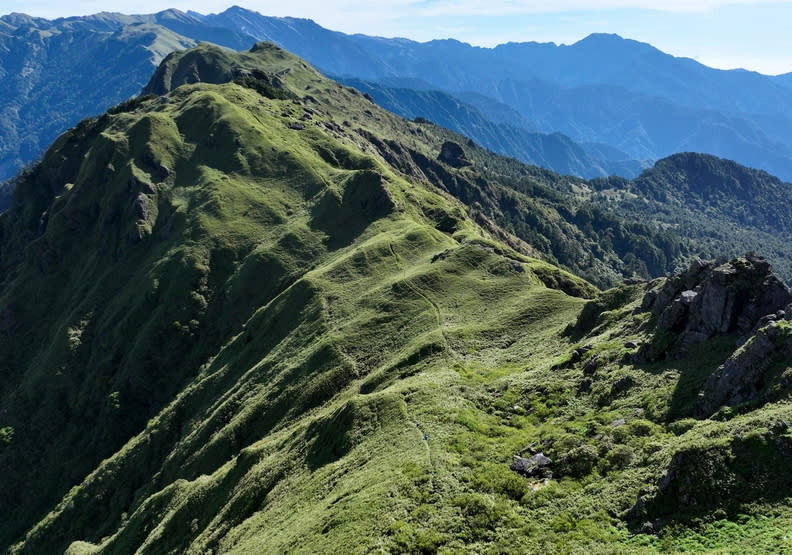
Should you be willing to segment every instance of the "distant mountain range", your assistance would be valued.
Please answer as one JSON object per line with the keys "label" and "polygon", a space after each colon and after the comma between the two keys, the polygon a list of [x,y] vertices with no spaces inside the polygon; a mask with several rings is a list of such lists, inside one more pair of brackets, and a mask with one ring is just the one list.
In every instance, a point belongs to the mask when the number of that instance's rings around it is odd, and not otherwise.
{"label": "distant mountain range", "polygon": [[13,13],[0,19],[0,181],[31,161],[63,130],[137,93],[156,64],[169,52],[206,40],[239,51],[259,40],[269,40],[299,55],[325,73],[363,90],[384,106],[407,118],[421,117],[446,126],[495,151],[563,173],[586,177],[617,174],[632,178],[655,160],[680,151],[707,152],[765,170],[792,181],[792,74],[770,77],[751,72],[714,70],[691,60],[667,55],[649,45],[611,35],[592,35],[570,46],[533,43],[509,43],[492,49],[475,47],[453,40],[421,42],[340,33],[326,29],[307,19],[269,17],[234,6],[221,14],[206,15],[169,10],[151,15],[102,14],[49,21]]}
{"label": "distant mountain range", "polygon": [[[510,107],[484,97],[476,98],[479,108],[449,93],[440,91],[388,86],[384,84],[351,78],[337,78],[337,80],[368,94],[381,106],[407,119],[424,118],[469,137],[492,151],[565,174],[586,177],[613,175],[634,176],[649,164],[632,159],[622,151],[603,144],[577,143],[562,133],[542,133],[530,130],[532,125]],[[497,114],[512,112],[510,123],[496,122]]]}
{"label": "distant mountain range", "polygon": [[20,167],[31,162],[61,133],[85,117],[102,113],[109,107],[139,93],[154,69],[168,53],[195,45],[200,41],[210,41],[235,49],[247,49],[256,41],[235,31],[208,25],[191,16],[171,9],[157,14],[136,16],[104,13],[91,16],[60,19],[54,21],[17,14],[0,17],[0,182],[16,173]]}
{"label": "distant mountain range", "polygon": [[451,39],[419,43],[408,40],[330,33],[309,20],[267,17],[236,7],[206,19],[213,24],[238,29],[261,40],[271,40],[302,56],[327,73],[373,81],[400,78],[418,79],[432,87],[455,94],[474,92],[513,107],[534,126],[533,131],[566,133],[573,141],[606,143],[639,160],[659,158],[677,152],[690,150],[710,153],[772,172],[787,180],[792,179],[792,96],[790,75],[774,78],[742,70],[727,71],[712,69],[690,59],[672,57],[649,45],[613,35],[594,34],[570,46],[534,43],[511,43],[491,49],[475,47]]}

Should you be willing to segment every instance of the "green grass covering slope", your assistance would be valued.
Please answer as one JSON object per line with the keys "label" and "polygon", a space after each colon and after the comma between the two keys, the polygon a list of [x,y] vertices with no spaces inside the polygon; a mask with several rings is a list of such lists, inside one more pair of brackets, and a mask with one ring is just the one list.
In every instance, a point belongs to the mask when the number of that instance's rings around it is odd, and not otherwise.
{"label": "green grass covering slope", "polygon": [[[457,168],[435,160],[443,142],[454,137],[436,127],[400,121],[355,92],[324,79],[300,60],[263,44],[244,56],[197,68],[200,75],[237,82],[179,84],[194,75],[178,63],[211,46],[169,58],[154,79],[170,74],[168,86],[83,124],[61,137],[18,187],[12,209],[0,217],[0,408],[0,495],[6,516],[0,523],[0,545],[14,553],[404,552],[643,551],[696,548],[728,549],[734,541],[780,551],[790,517],[777,446],[787,441],[772,423],[792,416],[783,396],[760,408],[694,421],[689,396],[734,349],[730,335],[700,345],[684,358],[636,363],[636,344],[653,341],[652,317],[640,309],[642,295],[656,283],[637,283],[602,293],[578,277],[527,254],[539,250],[497,226],[485,208],[510,198],[494,175],[505,176],[512,163],[467,146],[470,165]],[[669,514],[661,478],[688,467],[708,478],[725,469],[736,480],[752,473],[728,464],[746,444],[762,454],[759,477],[778,470],[774,495],[751,494],[727,504],[722,487],[681,518]],[[513,455],[538,450],[553,458],[553,479],[528,479],[509,469]],[[642,523],[629,516],[637,496],[647,488],[645,518],[663,518],[659,533],[631,536]],[[686,455],[718,450],[720,467],[699,469]],[[550,221],[558,215],[538,196],[535,206]],[[573,348],[589,346],[576,362]]]}
{"label": "green grass covering slope", "polygon": [[[288,126],[308,111],[294,100],[265,98],[251,88],[233,85],[180,87],[165,101],[154,96],[128,104],[65,135],[18,188],[15,208],[3,220],[4,314],[3,360],[12,370],[3,377],[3,428],[14,429],[13,439],[3,446],[3,496],[14,508],[3,524],[4,542],[14,538],[117,449],[136,462],[110,473],[126,485],[90,508],[96,518],[53,516],[53,528],[65,521],[75,537],[100,538],[117,527],[122,514],[161,489],[142,496],[141,489],[155,472],[173,473],[166,483],[214,472],[241,450],[294,421],[316,433],[317,419],[301,420],[314,409],[330,414],[355,396],[325,408],[323,404],[348,390],[380,391],[420,360],[448,353],[463,322],[445,324],[453,310],[432,297],[469,290],[468,281],[485,283],[480,295],[497,296],[499,280],[519,292],[545,286],[521,263],[530,260],[500,245],[497,253],[453,201],[397,175],[380,160],[318,126],[333,120],[314,111],[309,128],[293,129]],[[57,549],[67,535],[32,532],[30,543]],[[144,454],[125,442],[141,433],[158,438]],[[437,217],[457,213],[455,236],[438,230]],[[327,82],[305,68],[305,79]],[[74,495],[91,488],[93,473]],[[401,406],[388,394],[386,406]],[[36,496],[23,494],[35,482]],[[446,271],[452,255],[462,258]],[[316,462],[326,456],[317,444]],[[218,437],[220,427],[234,433]],[[467,292],[458,302],[471,303]]]}
{"label": "green grass covering slope", "polygon": [[[468,139],[424,120],[409,123],[377,107],[370,96],[328,80],[312,81],[317,74],[302,62],[274,46],[262,42],[247,53],[233,53],[205,45],[169,56],[155,73],[143,92],[160,95],[176,86],[198,80],[215,83],[234,81],[251,87],[251,76],[266,88],[282,82],[283,89],[302,99],[306,106],[321,105],[332,118],[332,122],[319,123],[330,135],[380,157],[413,180],[429,183],[462,201],[470,217],[513,248],[561,266],[600,286],[609,286],[628,276],[653,277],[664,275],[696,253],[695,247],[680,234],[615,215],[606,209],[591,210],[577,198],[590,188],[586,181],[530,166],[489,152]],[[459,144],[471,165],[456,168],[437,160],[442,146],[447,141]],[[331,149],[321,150],[322,156],[333,163],[350,164],[345,156],[337,160]],[[292,125],[304,126],[304,115],[294,112]],[[453,229],[453,218],[446,217],[446,230]]]}

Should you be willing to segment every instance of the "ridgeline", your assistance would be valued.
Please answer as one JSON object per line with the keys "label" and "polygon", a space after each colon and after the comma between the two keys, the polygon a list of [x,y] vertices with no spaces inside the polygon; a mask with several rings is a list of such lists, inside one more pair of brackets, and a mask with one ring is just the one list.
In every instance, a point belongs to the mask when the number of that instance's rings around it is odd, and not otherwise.
{"label": "ridgeline", "polygon": [[[1,547],[15,553],[421,552],[734,549],[784,550],[788,543],[779,531],[789,526],[789,431],[789,292],[757,255],[694,265],[677,278],[619,281],[654,262],[633,245],[649,245],[658,265],[681,259],[686,242],[647,223],[630,224],[602,208],[595,217],[616,223],[621,240],[597,241],[600,229],[575,223],[580,181],[501,158],[435,125],[399,119],[357,91],[328,80],[297,57],[261,42],[248,52],[232,53],[206,44],[166,57],[141,96],[77,126],[58,139],[41,161],[20,178],[10,209],[0,217],[0,463]],[[742,354],[748,349],[772,362],[759,369]],[[621,282],[604,292],[566,270],[579,271],[602,286]],[[729,383],[741,385],[739,395],[723,395]]]}

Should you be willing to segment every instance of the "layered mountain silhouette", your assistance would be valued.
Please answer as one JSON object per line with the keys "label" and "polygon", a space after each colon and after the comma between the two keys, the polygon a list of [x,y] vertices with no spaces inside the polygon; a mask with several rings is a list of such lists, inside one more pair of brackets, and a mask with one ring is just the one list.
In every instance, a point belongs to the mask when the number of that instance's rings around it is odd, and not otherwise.
{"label": "layered mountain silhouette", "polygon": [[741,70],[727,71],[712,69],[690,59],[672,57],[646,44],[612,35],[594,34],[574,44],[509,43],[492,49],[476,47],[453,40],[435,40],[423,44],[408,40],[330,33],[308,20],[268,17],[236,7],[206,19],[218,25],[239,29],[259,39],[270,40],[302,56],[328,74],[374,81],[396,78],[417,79],[434,88],[453,94],[476,93],[514,108],[539,131],[546,133],[559,132],[580,143],[604,143],[621,150],[635,160],[656,159],[681,151],[706,152],[765,170],[792,181],[791,91],[784,85],[784,76],[773,78]]}
{"label": "layered mountain silhouette", "polygon": [[236,49],[248,49],[256,40],[231,30],[209,26],[192,16],[173,10],[141,16],[106,13],[90,16],[59,19],[54,21],[17,14],[0,17],[0,144],[0,182],[12,176],[24,165],[36,159],[57,136],[84,118],[102,113],[108,108],[137,94],[161,60],[172,51],[195,45],[200,41],[209,41]]}
{"label": "layered mountain silhouette", "polygon": [[10,177],[35,158],[61,132],[86,116],[94,115],[138,92],[153,67],[170,51],[205,40],[236,50],[248,48],[255,40],[269,40],[305,58],[324,73],[368,89],[374,98],[405,117],[421,117],[445,125],[500,153],[559,172],[585,177],[616,175],[634,177],[655,160],[680,151],[708,152],[791,180],[792,138],[789,116],[792,94],[784,75],[772,78],[750,72],[714,70],[689,59],[674,58],[646,44],[610,35],[593,35],[571,46],[532,43],[506,44],[490,50],[451,40],[424,42],[345,34],[325,29],[310,20],[269,17],[235,6],[220,14],[204,15],[173,10],[142,16],[109,14],[49,21],[16,14],[3,16],[0,34],[5,55],[0,70],[3,82],[0,112],[0,180]]}
{"label": "layered mountain silhouette", "polygon": [[[431,121],[469,137],[494,152],[515,158],[521,161],[551,169],[559,173],[584,177],[617,175],[629,177],[636,175],[649,164],[632,159],[626,153],[603,144],[581,144],[560,133],[542,133],[529,131],[531,124],[508,106],[490,101],[483,97],[475,98],[476,104],[483,105],[480,109],[447,93],[435,90],[425,90],[396,87],[354,79],[337,78],[342,82],[370,95],[381,106],[407,119],[424,118],[428,114]],[[499,112],[503,113],[508,122],[493,122]]]}

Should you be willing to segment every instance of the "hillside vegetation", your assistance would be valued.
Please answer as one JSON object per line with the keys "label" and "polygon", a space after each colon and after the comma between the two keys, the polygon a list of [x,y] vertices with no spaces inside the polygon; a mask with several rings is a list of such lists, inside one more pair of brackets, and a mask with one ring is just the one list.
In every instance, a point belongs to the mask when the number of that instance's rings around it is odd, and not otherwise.
{"label": "hillside vegetation", "polygon": [[[263,42],[241,55],[206,45],[166,57],[141,96],[61,135],[39,164],[21,177],[10,210],[0,216],[0,502],[0,547],[14,553],[411,552],[755,550],[782,551],[788,548],[790,473],[786,463],[792,444],[788,354],[792,352],[791,295],[762,258],[750,255],[716,263],[697,262],[675,278],[626,282],[604,292],[546,260],[570,258],[560,247],[593,248],[593,233],[573,224],[567,196],[585,193],[584,183],[500,158],[435,125],[400,120],[357,92],[326,79],[300,59]],[[604,281],[616,279],[627,261],[616,241],[592,255],[585,268]],[[651,225],[628,224],[601,210],[637,242],[662,236]]]}
{"label": "hillside vegetation", "polygon": [[[632,181],[617,178],[596,179],[589,182],[591,189],[585,196],[592,205],[616,212],[627,219],[653,223],[692,239],[698,253],[708,257],[734,256],[747,251],[760,251],[772,261],[775,269],[789,284],[792,279],[792,254],[788,248],[792,239],[792,214],[789,209],[792,202],[792,185],[762,171],[744,167],[731,161],[696,153],[680,153],[659,161]],[[582,212],[578,212],[578,225],[585,225]]]}
{"label": "hillside vegetation", "polygon": [[[156,14],[135,16],[104,12],[96,15],[49,20],[20,14],[0,16],[0,167],[0,182],[16,175],[21,168],[37,160],[56,137],[86,117],[101,114],[110,107],[137,94],[163,58],[172,51],[191,47],[203,40],[240,50],[250,48],[255,40],[236,31],[213,27],[190,15],[174,10],[167,10]],[[8,207],[0,193],[0,211]]]}
{"label": "hillside vegetation", "polygon": [[[606,145],[637,161],[656,160],[681,151],[705,152],[769,171],[787,181],[792,180],[792,124],[789,115],[792,108],[792,93],[783,75],[775,78],[743,70],[726,71],[709,68],[689,58],[676,58],[647,44],[608,34],[593,34],[571,45],[533,42],[508,43],[492,48],[478,47],[452,39],[418,42],[401,38],[386,38],[330,31],[307,19],[269,17],[237,6],[206,18],[207,23],[242,31],[260,40],[272,41],[302,57],[327,74],[363,80],[386,85],[395,81],[415,84],[406,88],[441,91],[463,100],[485,96],[485,100],[476,104],[486,119],[497,123],[503,103],[522,116],[512,122],[531,132],[561,133],[591,152],[591,143]],[[433,120],[434,113],[417,114]]]}
{"label": "hillside vegetation", "polygon": [[158,63],[171,51],[194,46],[195,42],[156,25],[142,24],[108,29],[102,24],[68,25],[65,21],[58,25],[36,18],[4,16],[0,28],[0,51],[4,52],[0,65],[0,180],[10,178],[24,165],[34,161],[57,136],[83,118],[101,113],[108,107],[137,93]]}

